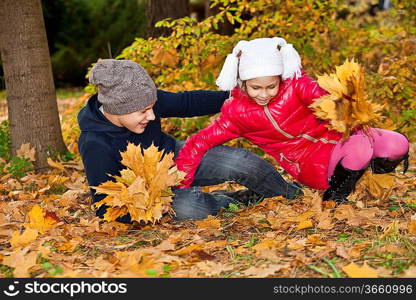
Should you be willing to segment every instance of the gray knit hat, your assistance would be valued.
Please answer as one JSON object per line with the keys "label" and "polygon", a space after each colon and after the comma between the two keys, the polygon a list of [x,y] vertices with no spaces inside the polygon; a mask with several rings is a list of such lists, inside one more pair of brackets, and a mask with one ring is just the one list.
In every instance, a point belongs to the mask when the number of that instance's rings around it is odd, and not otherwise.
{"label": "gray knit hat", "polygon": [[92,69],[89,78],[90,83],[97,85],[98,89],[98,100],[103,106],[105,112],[116,115],[128,114],[145,108],[150,105],[155,103],[157,98],[156,93],[156,87],[153,81],[145,70],[138,64],[129,60],[104,59],[97,62]]}

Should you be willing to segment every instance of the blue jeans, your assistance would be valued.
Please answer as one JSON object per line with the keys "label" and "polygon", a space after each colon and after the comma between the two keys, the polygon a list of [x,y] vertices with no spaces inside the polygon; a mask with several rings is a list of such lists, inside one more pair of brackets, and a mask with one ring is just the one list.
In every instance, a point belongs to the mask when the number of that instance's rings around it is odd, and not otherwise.
{"label": "blue jeans", "polygon": [[[195,174],[194,180],[191,188],[185,189],[175,189],[172,206],[176,213],[176,219],[180,220],[189,219],[203,219],[210,215],[215,215],[222,207],[226,207],[231,203],[238,203],[232,198],[221,194],[203,193],[199,187],[219,184],[228,181],[233,181],[265,197],[283,196],[290,199],[295,197],[299,191],[299,187],[285,181],[272,165],[262,158],[246,149],[223,146],[218,146],[209,150],[204,156]],[[176,141],[175,158],[182,147],[184,143],[183,141]]]}

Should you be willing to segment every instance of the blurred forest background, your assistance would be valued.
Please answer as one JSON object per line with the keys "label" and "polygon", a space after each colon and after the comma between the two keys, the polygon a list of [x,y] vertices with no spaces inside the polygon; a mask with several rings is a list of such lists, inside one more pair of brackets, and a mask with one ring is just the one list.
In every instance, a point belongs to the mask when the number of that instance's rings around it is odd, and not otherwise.
{"label": "blurred forest background", "polygon": [[[85,76],[87,68],[99,58],[109,58],[116,57],[122,50],[133,42],[136,37],[160,36],[166,34],[168,30],[153,27],[156,22],[168,17],[173,18],[192,16],[201,19],[212,13],[209,7],[209,0],[148,1],[144,0],[42,0],[42,7],[53,68],[55,83],[57,88],[80,87],[86,84]],[[4,76],[0,60],[0,91],[5,89]]]}
{"label": "blurred forest background", "polygon": [[[56,87],[80,87],[86,84],[85,76],[87,68],[99,58],[108,58],[115,57],[136,38],[156,37],[161,35],[165,35],[169,32],[164,28],[155,28],[154,24],[164,18],[177,18],[187,16],[193,17],[200,21],[218,12],[219,8],[210,8],[210,0],[166,0],[162,1],[138,0],[41,0],[46,28],[49,48],[51,56]],[[395,7],[390,1],[380,0],[370,0],[344,1],[338,1],[338,17],[343,19],[353,15],[363,21],[383,10]],[[241,25],[237,22],[232,25],[228,20],[224,20],[217,32],[223,35],[230,35]],[[4,77],[0,62],[0,91],[5,89]],[[245,12],[243,19],[249,18],[250,12]],[[295,1],[296,5],[302,6],[302,1]],[[275,28],[282,31],[282,28]]]}

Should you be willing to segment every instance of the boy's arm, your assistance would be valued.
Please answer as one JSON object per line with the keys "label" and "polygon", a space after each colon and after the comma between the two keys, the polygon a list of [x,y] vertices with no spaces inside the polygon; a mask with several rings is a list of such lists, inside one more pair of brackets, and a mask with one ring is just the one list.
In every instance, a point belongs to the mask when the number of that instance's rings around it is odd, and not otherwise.
{"label": "boy's arm", "polygon": [[174,93],[161,90],[157,90],[157,99],[156,105],[158,108],[161,117],[191,117],[204,115],[218,113],[221,109],[221,107],[224,102],[229,96],[229,92],[200,90],[196,91],[190,91]]}
{"label": "boy's arm", "polygon": [[236,138],[240,136],[238,128],[223,114],[220,114],[216,120],[207,127],[201,130],[195,135],[189,138],[180,151],[175,161],[179,170],[186,172],[187,174],[180,187],[185,188],[190,187],[194,179],[195,173],[200,163],[202,158],[208,150],[216,146]]}
{"label": "boy's arm", "polygon": [[303,103],[307,106],[308,106],[313,103],[315,99],[327,94],[328,94],[328,92],[319,86],[319,84],[313,79],[307,75],[303,75],[303,76],[299,78],[296,84],[296,90],[299,97]]}

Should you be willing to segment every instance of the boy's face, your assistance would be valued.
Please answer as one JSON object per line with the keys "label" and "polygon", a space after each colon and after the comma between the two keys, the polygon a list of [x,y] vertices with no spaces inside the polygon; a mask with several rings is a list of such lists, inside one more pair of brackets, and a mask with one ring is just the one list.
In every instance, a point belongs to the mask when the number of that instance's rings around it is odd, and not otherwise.
{"label": "boy's face", "polygon": [[155,116],[153,110],[153,108],[154,104],[152,104],[142,110],[138,111],[128,114],[121,115],[117,115],[117,120],[120,125],[135,133],[139,134],[143,133],[146,127],[149,122],[155,120]]}
{"label": "boy's face", "polygon": [[246,80],[245,83],[246,92],[250,98],[251,98],[258,104],[263,106],[268,104],[272,98],[276,96],[279,90],[280,78],[279,76],[265,76],[267,77],[262,77]]}

